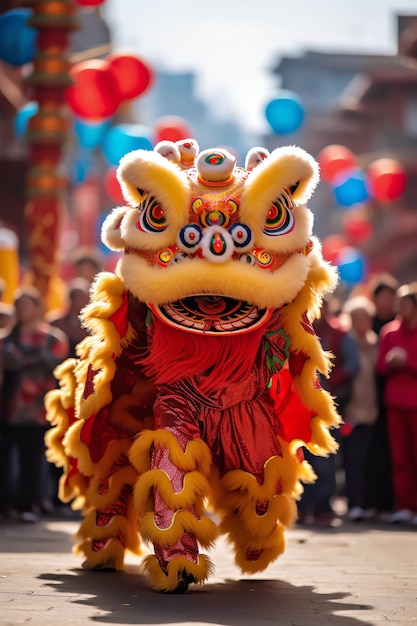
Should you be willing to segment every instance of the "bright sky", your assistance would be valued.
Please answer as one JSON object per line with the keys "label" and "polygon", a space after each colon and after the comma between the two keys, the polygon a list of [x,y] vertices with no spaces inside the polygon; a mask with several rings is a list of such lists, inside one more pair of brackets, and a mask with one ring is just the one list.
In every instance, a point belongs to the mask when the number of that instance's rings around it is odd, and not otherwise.
{"label": "bright sky", "polygon": [[265,104],[278,94],[278,85],[268,71],[284,55],[297,55],[305,50],[389,54],[396,53],[396,25],[395,14],[417,14],[417,0],[214,0],[203,2],[196,0],[106,0],[103,6],[106,19],[111,29],[115,49],[133,51],[156,68],[171,71],[193,71],[198,75],[197,96],[209,104],[212,110],[221,116],[234,117],[251,131],[264,132],[267,126],[264,115]]}

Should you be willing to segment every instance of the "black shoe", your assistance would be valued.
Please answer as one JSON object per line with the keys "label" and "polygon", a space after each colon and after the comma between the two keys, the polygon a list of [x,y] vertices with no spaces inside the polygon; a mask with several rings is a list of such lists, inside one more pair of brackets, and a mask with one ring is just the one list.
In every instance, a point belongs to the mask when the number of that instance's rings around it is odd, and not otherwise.
{"label": "black shoe", "polygon": [[189,584],[196,583],[196,579],[191,575],[187,573],[185,569],[180,573],[178,575],[178,582],[177,587],[173,590],[167,591],[163,591],[163,593],[170,594],[180,594],[185,593],[188,589]]}

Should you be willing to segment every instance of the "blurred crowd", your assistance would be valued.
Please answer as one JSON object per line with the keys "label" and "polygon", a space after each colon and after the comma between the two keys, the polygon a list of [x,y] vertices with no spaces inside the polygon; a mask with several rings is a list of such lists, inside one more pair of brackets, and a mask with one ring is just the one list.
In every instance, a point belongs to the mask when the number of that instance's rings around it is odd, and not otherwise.
{"label": "blurred crowd", "polygon": [[384,274],[373,278],[368,284],[352,291],[344,301],[332,296],[324,300],[321,317],[313,324],[323,346],[334,355],[333,368],[329,378],[321,381],[322,387],[328,390],[334,397],[343,421],[340,429],[332,431],[339,444],[339,454],[324,458],[305,453],[317,476],[317,482],[306,486],[298,505],[299,523],[313,523],[326,526],[335,525],[342,512],[350,521],[373,520],[388,523],[403,523],[417,528],[417,283],[400,285],[393,276]]}
{"label": "blurred crowd", "polygon": [[96,274],[102,269],[100,256],[95,250],[79,249],[73,260],[73,279],[67,283],[62,308],[46,312],[41,294],[32,286],[22,286],[15,292],[13,304],[5,304],[2,300],[4,285],[0,285],[0,519],[17,519],[23,522],[34,522],[41,515],[60,511],[64,513],[71,511],[58,500],[58,486],[61,470],[48,463],[45,456],[44,436],[48,427],[45,416],[44,396],[46,392],[56,387],[56,380],[53,373],[56,366],[67,358],[76,356],[76,345],[87,335],[79,319],[80,312],[88,302],[91,284]]}
{"label": "blurred crowd", "polygon": [[[320,318],[313,323],[324,348],[333,354],[333,367],[329,378],[322,378],[321,385],[333,395],[343,421],[341,428],[332,432],[339,444],[338,454],[327,457],[313,456],[306,448],[304,454],[317,475],[316,483],[306,485],[298,504],[298,523],[331,526],[345,518],[354,522],[364,520],[406,524],[417,528],[417,284],[400,285],[393,276],[384,274],[353,290],[343,299],[335,296],[325,297]],[[44,394],[57,385],[53,373],[56,366],[66,358],[76,356],[76,345],[87,335],[78,316],[88,301],[91,284],[102,267],[100,257],[95,251],[80,250],[73,260],[73,278],[66,286],[66,300],[62,310],[45,313],[43,300],[35,288],[23,286],[16,292],[12,306],[2,302],[2,286],[0,281],[0,518],[34,522],[39,516],[67,511],[58,498],[58,483],[62,471],[46,461],[44,439],[48,425],[45,419]]]}

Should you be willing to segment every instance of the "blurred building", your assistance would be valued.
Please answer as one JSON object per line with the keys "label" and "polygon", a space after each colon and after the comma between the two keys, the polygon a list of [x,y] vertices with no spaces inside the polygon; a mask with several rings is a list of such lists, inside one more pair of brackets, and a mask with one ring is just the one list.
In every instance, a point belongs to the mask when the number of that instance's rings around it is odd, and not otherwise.
{"label": "blurred building", "polygon": [[251,139],[240,126],[230,119],[221,119],[214,117],[208,106],[199,100],[196,94],[196,75],[192,72],[168,72],[156,68],[156,80],[151,90],[132,104],[133,114],[142,124],[151,127],[162,117],[172,115],[181,117],[187,122],[193,131],[194,138],[198,141],[201,150],[220,146],[232,148],[237,154],[241,164],[244,160],[246,153],[253,144]]}
{"label": "blurred building", "polygon": [[[308,52],[296,57],[283,57],[273,71],[280,83],[280,87],[298,93],[305,107],[305,124],[288,138],[270,134],[262,142],[270,149],[290,142],[301,146],[315,156],[328,144],[343,144],[355,153],[360,166],[366,169],[376,158],[387,157],[395,159],[406,169],[408,180],[406,193],[394,202],[382,205],[373,200],[366,204],[374,230],[374,236],[366,243],[357,245],[367,256],[371,271],[391,271],[404,281],[417,280],[417,16],[397,16],[398,50],[397,55],[380,55]],[[338,207],[330,186],[322,182],[310,203],[316,215],[316,231],[322,238],[330,234],[340,232],[344,210]]]}
{"label": "blurred building", "polygon": [[[343,144],[352,150],[363,168],[379,157],[389,156],[400,162],[407,169],[408,181],[406,193],[398,200],[388,205],[380,205],[374,201],[368,203],[366,208],[374,227],[374,235],[371,240],[358,246],[367,256],[373,271],[390,270],[402,280],[417,279],[417,16],[397,15],[398,53],[394,55],[331,53],[308,51],[299,56],[287,56],[280,59],[273,71],[280,87],[297,92],[303,101],[307,118],[299,131],[286,137],[271,134],[262,138],[250,136],[232,119],[218,119],[197,95],[196,75],[191,72],[174,73],[155,68],[156,80],[149,92],[118,112],[114,123],[125,121],[143,124],[151,128],[162,116],[179,115],[190,125],[201,149],[219,146],[230,147],[237,155],[239,164],[243,164],[246,151],[254,145],[263,145],[271,150],[280,145],[290,143],[299,145],[315,156],[328,144]],[[13,126],[13,120],[18,110],[31,99],[22,79],[28,68],[14,68],[0,61],[0,182],[2,193],[0,224],[15,230],[21,242],[21,255],[25,256],[25,183],[27,167],[27,147],[23,138],[17,138]],[[90,58],[104,57],[112,51],[111,30],[102,17],[100,10],[80,11],[80,29],[72,34],[72,60],[76,62]],[[337,204],[329,185],[321,183],[311,202],[315,215],[315,230],[321,238],[340,231],[344,212]],[[70,184],[75,160],[76,142],[69,141],[66,162]],[[30,6],[30,1],[1,0],[0,14],[16,6]],[[106,166],[100,154],[95,154],[96,180],[102,181]],[[101,193],[98,201],[101,211],[107,211],[113,204]],[[71,186],[77,187],[80,181],[75,179]],[[68,209],[73,210],[70,196]]]}

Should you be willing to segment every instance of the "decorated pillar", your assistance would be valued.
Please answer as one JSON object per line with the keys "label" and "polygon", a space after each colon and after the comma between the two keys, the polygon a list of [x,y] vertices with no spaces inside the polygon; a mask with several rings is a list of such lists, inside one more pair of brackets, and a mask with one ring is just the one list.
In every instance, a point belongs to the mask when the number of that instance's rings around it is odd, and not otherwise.
{"label": "decorated pillar", "polygon": [[29,148],[29,168],[27,182],[27,201],[25,213],[27,226],[29,258],[32,284],[39,289],[45,299],[47,295],[51,279],[57,272],[56,254],[58,242],[62,198],[66,185],[66,175],[61,168],[61,159],[70,131],[70,118],[67,110],[65,93],[68,86],[72,84],[70,76],[71,63],[69,57],[69,37],[71,32],[77,28],[77,7],[72,0],[32,0],[33,13],[29,24],[38,30],[37,50],[33,63],[33,70],[25,82],[31,87],[31,98],[39,103],[38,112],[29,119],[27,137]]}

